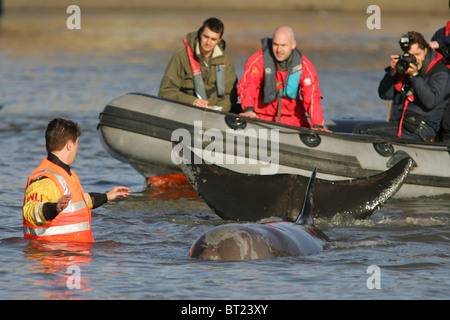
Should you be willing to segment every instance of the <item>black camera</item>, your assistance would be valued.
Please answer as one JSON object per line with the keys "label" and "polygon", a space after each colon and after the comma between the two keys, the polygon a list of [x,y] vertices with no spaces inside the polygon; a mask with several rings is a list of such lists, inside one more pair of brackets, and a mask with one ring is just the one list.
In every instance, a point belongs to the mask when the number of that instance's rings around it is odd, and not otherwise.
{"label": "black camera", "polygon": [[399,39],[399,44],[401,48],[404,52],[404,54],[400,55],[398,61],[395,66],[396,71],[401,74],[405,73],[408,69],[410,64],[411,63],[417,66],[417,62],[415,56],[408,53],[410,49],[411,45],[410,43],[410,39],[408,35],[404,35]]}
{"label": "black camera", "polygon": [[417,66],[417,62],[415,56],[408,53],[403,53],[405,54],[400,55],[398,60],[395,66],[396,71],[401,74],[406,73],[406,72],[410,66],[410,62],[411,63]]}

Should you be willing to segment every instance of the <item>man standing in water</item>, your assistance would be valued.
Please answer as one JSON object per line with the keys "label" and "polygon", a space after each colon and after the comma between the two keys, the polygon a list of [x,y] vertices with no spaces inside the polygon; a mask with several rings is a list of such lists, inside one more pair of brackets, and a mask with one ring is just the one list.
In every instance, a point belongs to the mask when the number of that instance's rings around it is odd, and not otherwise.
{"label": "man standing in water", "polygon": [[[243,111],[242,115],[269,121],[274,121],[289,125],[324,129],[324,121],[322,111],[318,77],[314,67],[308,58],[302,55],[296,47],[296,42],[293,29],[287,26],[283,26],[276,29],[272,39],[266,38],[262,39],[262,48],[250,57],[247,62],[244,73],[239,83],[238,91]],[[310,116],[308,121],[305,112]]]}
{"label": "man standing in water", "polygon": [[233,109],[237,102],[237,76],[231,59],[225,51],[225,41],[222,39],[224,31],[224,25],[218,18],[210,18],[205,21],[200,29],[196,32],[189,33],[183,41],[185,46],[174,54],[167,67],[160,86],[159,95],[164,98],[200,107],[207,108],[214,106],[220,106],[222,111],[228,112]]}
{"label": "man standing in water", "polygon": [[79,125],[69,120],[59,119],[53,119],[48,125],[45,136],[48,155],[31,174],[28,179],[24,197],[23,216],[24,237],[30,239],[61,241],[94,242],[91,230],[91,210],[119,197],[127,197],[130,192],[129,188],[121,186],[113,188],[105,194],[101,193],[84,193],[77,175],[71,170],[70,166],[75,160],[77,154],[79,138],[81,131]]}

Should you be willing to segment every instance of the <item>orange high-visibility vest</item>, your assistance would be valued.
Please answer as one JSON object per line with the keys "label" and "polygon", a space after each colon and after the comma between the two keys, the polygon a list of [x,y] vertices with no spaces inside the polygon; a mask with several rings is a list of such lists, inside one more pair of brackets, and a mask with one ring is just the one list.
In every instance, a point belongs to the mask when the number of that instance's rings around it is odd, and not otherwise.
{"label": "orange high-visibility vest", "polygon": [[68,206],[51,221],[41,226],[34,226],[23,217],[24,238],[34,239],[60,241],[95,242],[91,230],[91,212],[86,199],[87,195],[84,194],[81,184],[77,175],[72,170],[70,175],[61,167],[53,163],[46,158],[41,163],[31,174],[28,179],[27,188],[33,180],[39,177],[45,177],[51,179],[57,186],[62,196],[66,194],[72,194],[73,196]]}

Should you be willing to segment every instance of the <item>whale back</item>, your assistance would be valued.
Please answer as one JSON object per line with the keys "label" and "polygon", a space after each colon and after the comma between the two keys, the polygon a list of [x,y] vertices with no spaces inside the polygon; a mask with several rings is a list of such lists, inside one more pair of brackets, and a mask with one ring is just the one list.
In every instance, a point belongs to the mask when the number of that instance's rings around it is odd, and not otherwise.
{"label": "whale back", "polygon": [[216,227],[206,232],[193,243],[190,252],[190,257],[207,260],[237,260],[260,259],[282,256],[294,256],[314,254],[323,251],[326,247],[329,240],[325,234],[314,226],[312,214],[313,208],[313,188],[317,169],[314,169],[309,181],[302,210],[295,222],[282,221],[282,222],[253,223],[237,224],[239,223],[228,224]]}
{"label": "whale back", "polygon": [[191,247],[189,257],[204,260],[215,260],[230,261],[260,259],[289,256],[300,256],[320,253],[328,246],[327,242],[328,238],[323,236],[322,232],[313,226],[300,225],[292,222],[274,222],[265,224],[251,223],[235,223],[218,226],[207,231],[196,240]]}

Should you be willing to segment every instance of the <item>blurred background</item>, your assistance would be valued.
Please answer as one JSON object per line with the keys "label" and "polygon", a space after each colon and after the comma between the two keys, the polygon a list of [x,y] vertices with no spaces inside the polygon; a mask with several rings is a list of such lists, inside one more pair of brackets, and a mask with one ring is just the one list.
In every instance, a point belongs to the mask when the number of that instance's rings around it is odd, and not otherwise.
{"label": "blurred background", "polygon": [[[113,98],[129,91],[143,91],[150,94],[157,94],[161,77],[172,54],[181,47],[183,38],[187,33],[198,29],[204,20],[212,16],[219,17],[225,24],[224,38],[227,42],[227,50],[232,56],[238,76],[242,75],[246,60],[252,53],[260,48],[260,39],[272,35],[273,30],[280,25],[289,25],[294,28],[299,49],[312,61],[318,72],[322,92],[325,117],[367,117],[367,108],[383,106],[373,113],[373,117],[384,118],[385,102],[379,100],[376,90],[384,68],[388,63],[390,54],[400,53],[398,39],[405,32],[413,30],[423,33],[426,39],[430,39],[436,30],[444,26],[449,17],[448,0],[411,1],[387,0],[377,1],[301,0],[260,1],[240,0],[217,1],[205,0],[167,0],[95,1],[49,0],[43,1],[3,0],[0,30],[0,51],[3,55],[3,63],[19,62],[23,65],[30,63],[53,65],[60,63],[73,66],[73,73],[81,72],[83,66],[105,64],[102,71],[115,70],[114,77],[103,80],[98,70],[96,79],[89,83],[91,88],[103,81],[103,91],[108,91],[107,96],[91,95],[85,102],[100,107]],[[70,14],[66,13],[67,6],[77,4],[81,10],[81,30],[70,30],[65,26]],[[372,13],[365,13],[370,5],[378,5],[381,11],[381,29],[367,29],[367,21]],[[3,105],[16,101],[16,108],[24,108],[17,96],[6,98],[12,94],[10,87],[7,93],[3,91]],[[62,83],[57,83],[58,91],[70,96],[70,78]],[[78,91],[75,95],[87,95],[90,90]],[[47,90],[54,91],[55,87],[47,86]]]}
{"label": "blurred background", "polygon": [[[411,30],[419,31],[428,39],[449,20],[448,0],[343,1],[339,0],[225,0],[150,0],[40,0],[2,0],[0,24],[0,209],[3,219],[0,228],[0,299],[45,299],[54,298],[101,299],[369,299],[448,299],[448,198],[393,201],[372,218],[364,222],[341,220],[322,222],[321,227],[335,242],[335,249],[317,256],[235,264],[203,264],[188,260],[189,247],[200,234],[220,222],[207,205],[195,198],[173,198],[144,187],[144,178],[128,165],[109,156],[101,145],[97,130],[98,116],[108,102],[128,92],[141,92],[156,95],[167,64],[173,53],[183,47],[182,40],[188,32],[196,31],[207,18],[214,16],[224,21],[227,51],[231,54],[239,79],[249,55],[260,48],[260,38],[271,36],[275,27],[289,24],[295,31],[298,48],[313,62],[319,77],[325,119],[343,118],[386,119],[388,103],[379,99],[377,89],[390,55],[400,53],[398,41],[402,34]],[[133,195],[122,201],[108,204],[93,211],[93,230],[97,242],[92,252],[71,254],[33,248],[23,239],[21,214],[24,188],[28,175],[46,155],[44,133],[48,122],[56,116],[78,121],[83,130],[78,156],[73,166],[87,192],[104,192],[119,184],[130,187]],[[67,265],[78,262],[82,268],[84,290],[68,291],[65,285]],[[382,290],[367,290],[365,269],[370,265],[379,265],[383,271]],[[68,6],[74,4],[81,8],[81,30],[70,30],[66,27]],[[378,5],[381,11],[381,29],[367,29],[369,5]]]}

